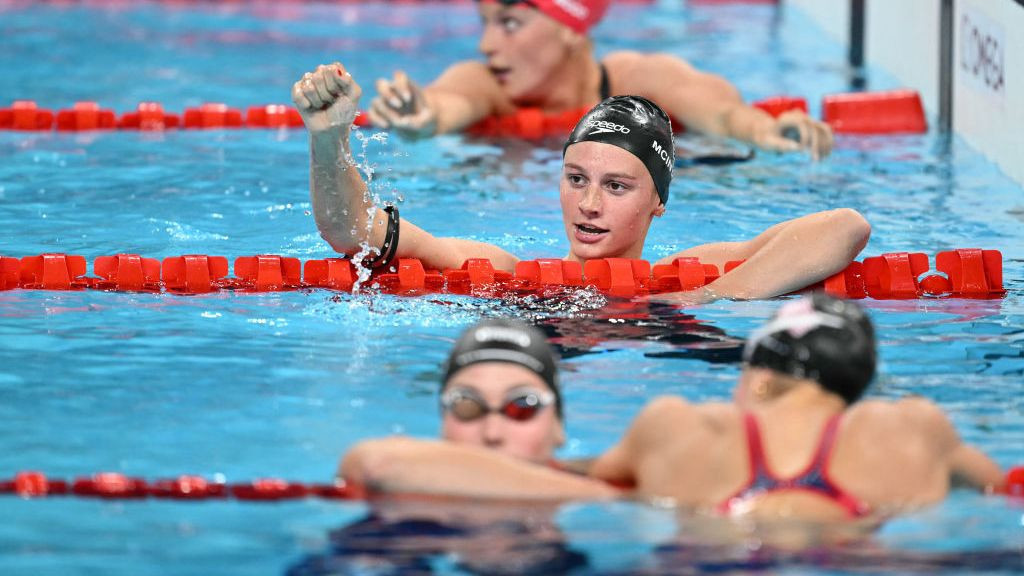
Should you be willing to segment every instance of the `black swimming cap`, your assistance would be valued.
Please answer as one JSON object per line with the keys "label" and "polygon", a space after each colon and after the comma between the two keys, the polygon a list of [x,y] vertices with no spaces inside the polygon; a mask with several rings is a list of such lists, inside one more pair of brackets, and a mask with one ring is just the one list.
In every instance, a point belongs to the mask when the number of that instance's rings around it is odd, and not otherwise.
{"label": "black swimming cap", "polygon": [[667,203],[674,162],[674,145],[670,118],[660,107],[648,99],[636,96],[613,96],[603,101],[590,110],[577,124],[563,147],[563,158],[569,145],[584,141],[592,141],[612,144],[631,153],[642,161],[650,173],[662,204]]}
{"label": "black swimming cap", "polygon": [[485,362],[505,362],[520,365],[539,375],[555,395],[555,404],[558,417],[562,418],[562,406],[558,378],[557,359],[544,334],[536,328],[520,321],[509,319],[485,319],[465,331],[456,343],[444,367],[443,389],[454,374],[463,368],[476,363]]}
{"label": "black swimming cap", "polygon": [[862,395],[875,374],[876,351],[873,327],[869,319],[860,307],[852,301],[838,299],[822,293],[815,294],[783,305],[769,323],[752,334],[744,348],[744,359],[751,367],[761,367],[792,376],[816,381],[824,388],[840,396],[850,405]]}

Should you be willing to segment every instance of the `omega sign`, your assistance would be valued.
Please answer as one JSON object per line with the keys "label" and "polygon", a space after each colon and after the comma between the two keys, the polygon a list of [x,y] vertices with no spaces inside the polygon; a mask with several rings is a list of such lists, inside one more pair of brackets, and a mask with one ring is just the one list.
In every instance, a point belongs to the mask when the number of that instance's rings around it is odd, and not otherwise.
{"label": "omega sign", "polygon": [[1005,84],[1004,38],[1002,28],[980,14],[965,11],[960,14],[959,50],[960,71],[970,79],[971,83],[992,93],[1002,95]]}

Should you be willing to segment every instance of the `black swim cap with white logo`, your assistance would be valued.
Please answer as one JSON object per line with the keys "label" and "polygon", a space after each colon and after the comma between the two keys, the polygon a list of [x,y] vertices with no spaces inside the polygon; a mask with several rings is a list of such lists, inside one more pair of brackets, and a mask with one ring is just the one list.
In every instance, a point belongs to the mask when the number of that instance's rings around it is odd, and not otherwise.
{"label": "black swim cap with white logo", "polygon": [[751,367],[761,367],[798,378],[814,380],[824,388],[842,397],[849,404],[855,402],[862,394],[874,376],[876,364],[876,348],[873,328],[869,319],[860,307],[852,301],[838,299],[822,293],[816,294],[785,304],[768,324],[754,332],[748,340],[742,357]]}
{"label": "black swim cap with white logo", "polygon": [[541,377],[555,395],[555,404],[558,417],[562,418],[562,406],[558,378],[557,359],[544,334],[538,329],[520,321],[509,319],[485,319],[465,331],[456,343],[444,367],[443,389],[455,373],[468,366],[482,362],[503,362],[515,364],[526,368]]}
{"label": "black swim cap with white logo", "polygon": [[670,118],[658,105],[647,99],[636,96],[613,96],[603,101],[590,110],[577,124],[563,147],[563,156],[570,145],[584,141],[592,141],[612,144],[631,153],[642,161],[651,175],[662,204],[667,203],[674,162],[674,145]]}

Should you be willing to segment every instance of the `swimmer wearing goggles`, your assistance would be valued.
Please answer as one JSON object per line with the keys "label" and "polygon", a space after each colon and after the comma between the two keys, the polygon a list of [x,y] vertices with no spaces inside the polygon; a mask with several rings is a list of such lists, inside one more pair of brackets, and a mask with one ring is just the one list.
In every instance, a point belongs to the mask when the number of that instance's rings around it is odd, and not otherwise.
{"label": "swimmer wearing goggles", "polygon": [[457,341],[445,363],[440,395],[441,441],[396,437],[359,442],[343,458],[337,474],[347,481],[361,484],[376,492],[434,493],[466,496],[483,495],[499,489],[505,497],[538,500],[574,498],[597,499],[613,498],[619,492],[603,483],[563,471],[554,459],[554,451],[564,443],[563,414],[556,355],[539,329],[512,319],[487,319],[466,330]]}

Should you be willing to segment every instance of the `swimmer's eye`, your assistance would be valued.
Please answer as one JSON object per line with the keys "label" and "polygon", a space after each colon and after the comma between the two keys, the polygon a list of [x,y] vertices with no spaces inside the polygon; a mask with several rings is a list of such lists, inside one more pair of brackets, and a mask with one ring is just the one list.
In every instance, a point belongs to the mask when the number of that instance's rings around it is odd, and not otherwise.
{"label": "swimmer's eye", "polygon": [[586,185],[586,180],[584,176],[580,174],[571,173],[566,175],[566,178],[570,184],[574,187],[582,187]]}
{"label": "swimmer's eye", "polygon": [[515,32],[522,27],[522,21],[514,17],[507,16],[499,18],[499,24],[506,33],[511,33]]}
{"label": "swimmer's eye", "polygon": [[611,192],[617,194],[622,194],[629,191],[632,188],[625,184],[617,181],[610,181],[605,184],[605,187]]}

